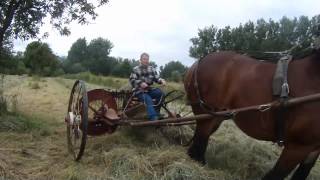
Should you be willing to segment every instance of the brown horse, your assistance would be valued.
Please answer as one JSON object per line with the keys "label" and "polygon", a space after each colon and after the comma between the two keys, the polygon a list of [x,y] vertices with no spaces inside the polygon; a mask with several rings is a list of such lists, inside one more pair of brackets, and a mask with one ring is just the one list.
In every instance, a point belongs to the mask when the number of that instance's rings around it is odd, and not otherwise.
{"label": "brown horse", "polygon": [[[274,73],[276,68],[275,64],[256,60],[250,57],[232,52],[216,52],[208,55],[191,67],[185,77],[184,84],[188,99],[191,104],[194,114],[202,114],[208,112],[199,104],[199,95],[206,104],[216,111],[239,108],[267,103],[276,99],[272,96],[272,82]],[[284,119],[285,121],[284,135],[285,141],[284,148],[275,166],[262,178],[265,180],[283,180],[295,167],[299,165],[291,179],[300,180],[306,179],[311,169],[314,165],[319,155],[320,149],[320,102],[313,102],[297,105],[288,109]],[[290,87],[290,97],[298,97],[320,92],[320,52],[314,52],[313,54],[302,59],[293,60],[289,65],[288,74],[288,80]],[[236,115],[233,119],[236,125],[245,133],[249,136],[260,140],[271,141],[276,141],[275,119],[276,115],[276,110],[270,110],[265,112],[251,111],[242,112]],[[193,141],[188,151],[190,157],[205,164],[204,156],[206,149],[209,136],[216,131],[224,119],[222,117],[216,116],[209,120],[198,121],[194,136]],[[195,85],[195,76],[197,79],[198,86]],[[198,87],[199,93],[196,92]]]}

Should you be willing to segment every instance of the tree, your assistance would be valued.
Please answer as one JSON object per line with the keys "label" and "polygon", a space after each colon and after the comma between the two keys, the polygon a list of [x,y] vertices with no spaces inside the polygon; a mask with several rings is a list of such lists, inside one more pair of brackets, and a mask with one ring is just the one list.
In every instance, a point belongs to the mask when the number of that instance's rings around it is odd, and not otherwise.
{"label": "tree", "polygon": [[295,18],[291,19],[284,16],[277,23],[271,19],[268,22],[263,19],[258,19],[256,23],[250,21],[233,28],[229,26],[219,29],[212,25],[203,29],[199,29],[198,36],[190,39],[193,45],[190,48],[189,52],[190,56],[200,59],[209,53],[221,50],[231,50],[254,55],[262,54],[258,52],[271,51],[283,51],[292,49],[292,55],[303,56],[305,49],[311,47],[313,36],[319,36],[320,32],[318,27],[320,20],[320,15],[316,15],[310,21],[307,16],[302,16],[299,18]]}
{"label": "tree", "polygon": [[25,40],[38,37],[40,32],[40,28],[44,23],[44,19],[49,16],[50,22],[54,28],[58,30],[62,35],[66,35],[70,34],[70,30],[68,29],[67,25],[74,21],[78,22],[80,24],[84,24],[89,23],[90,19],[94,20],[97,15],[95,11],[97,7],[106,4],[109,0],[98,0],[94,5],[93,1],[81,0],[63,0],[65,1],[57,0],[0,0],[0,55],[2,54],[3,46],[5,41],[9,41],[13,38],[20,38]]}
{"label": "tree", "polygon": [[70,62],[75,63],[80,62],[78,63],[83,63],[88,58],[88,54],[87,43],[85,38],[80,38],[74,43],[73,43],[69,51],[68,50],[68,54],[67,58]]}
{"label": "tree", "polygon": [[106,39],[100,37],[90,41],[88,45],[85,38],[80,38],[74,43],[72,45],[68,53],[67,60],[63,62],[63,66],[65,71],[69,73],[74,73],[84,71],[89,71],[93,73],[98,74],[109,75],[116,62],[115,58],[110,57],[109,55],[113,46],[112,42]]}
{"label": "tree", "polygon": [[34,41],[27,45],[26,52],[25,50],[24,57],[24,62],[27,68],[30,68],[31,72],[32,73],[49,76],[50,75],[59,67],[59,63],[60,63],[57,58],[53,53],[51,49],[48,45],[47,43],[43,43],[38,41]]}
{"label": "tree", "polygon": [[164,65],[166,66],[162,67],[161,65],[160,70],[160,76],[163,78],[175,81],[178,81],[182,79],[177,77],[182,77],[187,69],[181,62],[177,61],[171,61],[168,63]]}
{"label": "tree", "polygon": [[86,61],[82,63],[84,67],[86,67],[92,72],[98,74],[102,74],[106,75],[110,74],[111,70],[113,66],[113,59],[109,57],[110,52],[113,47],[113,44],[107,39],[106,39],[99,37],[99,38],[91,40],[91,41],[87,47],[88,57],[87,55],[88,59]]}
{"label": "tree", "polygon": [[128,60],[130,59],[125,59],[119,58],[118,57],[117,62],[116,66],[112,69],[112,72],[111,72],[113,76],[128,78],[130,75],[132,71],[134,66],[132,65],[136,62],[132,61]]}
{"label": "tree", "polygon": [[110,53],[112,48],[113,48],[113,44],[107,39],[106,39],[99,37],[99,38],[91,40],[91,41],[87,48],[88,48],[88,55],[90,58],[97,59],[106,59]]}
{"label": "tree", "polygon": [[207,27],[202,30],[200,29],[198,33],[198,37],[195,37],[190,39],[193,45],[190,49],[189,51],[191,57],[199,58],[199,59],[203,57],[209,53],[217,50],[216,41],[217,28],[213,26],[209,26],[211,27]]}

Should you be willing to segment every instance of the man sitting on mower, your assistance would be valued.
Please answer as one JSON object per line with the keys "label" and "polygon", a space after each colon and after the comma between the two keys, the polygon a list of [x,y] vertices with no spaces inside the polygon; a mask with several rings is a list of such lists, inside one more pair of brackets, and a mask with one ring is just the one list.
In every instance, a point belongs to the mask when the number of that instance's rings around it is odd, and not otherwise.
{"label": "man sitting on mower", "polygon": [[[142,53],[140,57],[140,65],[135,67],[129,78],[132,89],[136,97],[142,102],[146,105],[147,109],[148,118],[151,120],[155,120],[159,119],[161,105],[164,94],[159,88],[154,88],[150,86],[155,82],[159,84],[166,85],[166,81],[164,79],[160,78],[156,71],[149,63],[149,55],[146,53]],[[153,102],[153,99],[155,99],[155,102]]]}

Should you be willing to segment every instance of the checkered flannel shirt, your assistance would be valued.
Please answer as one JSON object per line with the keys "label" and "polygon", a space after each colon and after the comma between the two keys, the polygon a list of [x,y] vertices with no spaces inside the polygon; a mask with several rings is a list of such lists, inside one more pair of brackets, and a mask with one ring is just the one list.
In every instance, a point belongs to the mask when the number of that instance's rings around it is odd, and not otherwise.
{"label": "checkered flannel shirt", "polygon": [[148,84],[149,86],[153,84],[153,82],[155,82],[161,84],[161,80],[162,80],[159,76],[156,71],[153,67],[149,65],[149,66],[140,65],[135,67],[134,67],[133,71],[130,76],[129,80],[132,87],[133,87],[133,91],[139,90],[140,86],[141,83],[144,82]]}

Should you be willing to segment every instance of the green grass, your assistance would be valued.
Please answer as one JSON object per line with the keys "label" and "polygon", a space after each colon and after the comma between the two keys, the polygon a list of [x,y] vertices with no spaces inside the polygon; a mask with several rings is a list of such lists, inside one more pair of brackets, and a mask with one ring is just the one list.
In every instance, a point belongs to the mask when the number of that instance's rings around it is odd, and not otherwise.
{"label": "green grass", "polygon": [[[95,75],[89,72],[82,72],[84,73],[72,74],[67,74],[62,76],[63,78],[72,79],[78,79],[86,81],[88,83],[90,83],[103,86],[107,88],[114,89],[129,89],[131,88],[129,82],[129,77],[127,78],[121,78],[109,76]],[[168,85],[162,88],[166,91],[176,90],[180,90],[183,91],[183,84],[181,83],[169,82],[166,84]],[[156,87],[160,87],[160,85],[155,84]]]}
{"label": "green grass", "polygon": [[32,117],[28,116],[18,113],[7,113],[5,114],[0,116],[0,132],[10,132],[27,133],[31,133],[35,135],[46,136],[50,135],[51,132],[49,124],[37,117],[33,116]]}
{"label": "green grass", "polygon": [[78,79],[86,81],[88,83],[105,86],[107,88],[118,89],[128,84],[128,79],[118,78],[108,76],[108,77],[100,75],[95,75],[89,72],[82,72],[84,73],[72,74],[67,74],[63,76],[64,78],[71,79]]}

